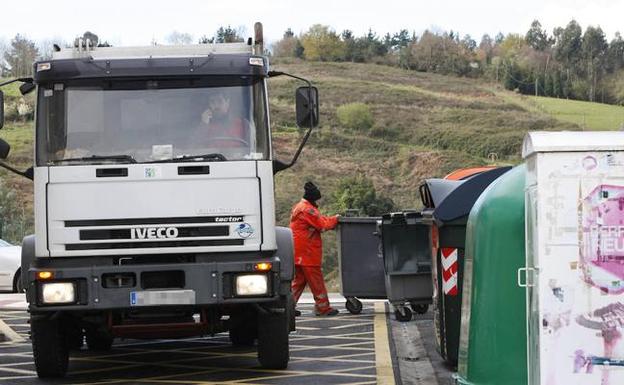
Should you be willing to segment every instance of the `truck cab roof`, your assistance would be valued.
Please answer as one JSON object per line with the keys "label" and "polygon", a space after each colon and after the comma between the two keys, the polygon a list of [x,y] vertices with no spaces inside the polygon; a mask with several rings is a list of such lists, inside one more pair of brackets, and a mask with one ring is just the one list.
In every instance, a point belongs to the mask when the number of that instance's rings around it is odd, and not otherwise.
{"label": "truck cab roof", "polygon": [[37,83],[56,81],[101,78],[144,78],[182,76],[223,75],[258,76],[268,76],[268,58],[253,54],[253,45],[245,43],[220,43],[215,44],[180,45],[160,45],[136,47],[88,47],[84,45],[72,48],[66,48],[54,53],[51,60],[34,63],[34,78]]}

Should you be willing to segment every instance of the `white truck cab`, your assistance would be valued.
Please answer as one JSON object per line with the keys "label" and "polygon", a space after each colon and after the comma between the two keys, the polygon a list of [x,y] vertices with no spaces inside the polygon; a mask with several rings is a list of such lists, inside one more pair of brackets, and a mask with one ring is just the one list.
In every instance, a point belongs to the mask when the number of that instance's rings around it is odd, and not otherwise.
{"label": "white truck cab", "polygon": [[[228,331],[234,344],[252,344],[258,340],[258,359],[265,368],[286,368],[289,359],[287,334],[295,327],[290,285],[293,274],[292,236],[287,228],[276,228],[273,175],[294,164],[318,117],[317,90],[304,79],[269,70],[268,58],[262,55],[262,27],[256,23],[255,39],[244,43],[135,47],[96,47],[87,39],[79,39],[74,47],[55,51],[52,59],[35,63],[33,79],[20,79],[24,93],[37,88],[35,165],[24,173],[2,163],[3,167],[35,180],[35,234],[24,239],[22,259],[23,283],[27,289],[35,364],[39,377],[60,377],[67,372],[69,350],[82,347],[84,335],[89,349],[109,349],[115,337],[140,338],[174,338]],[[297,89],[297,122],[309,130],[290,164],[272,158],[266,80],[276,75],[288,75],[307,82],[307,86]],[[0,157],[5,160],[10,147],[3,140],[0,144]]]}

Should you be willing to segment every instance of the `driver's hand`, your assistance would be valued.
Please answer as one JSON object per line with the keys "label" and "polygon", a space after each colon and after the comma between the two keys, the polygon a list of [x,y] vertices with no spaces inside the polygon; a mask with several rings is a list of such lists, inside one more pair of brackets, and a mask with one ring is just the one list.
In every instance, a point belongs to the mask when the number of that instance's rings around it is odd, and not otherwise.
{"label": "driver's hand", "polygon": [[212,118],[212,111],[211,109],[207,109],[202,113],[201,118],[203,123],[208,124],[209,124]]}

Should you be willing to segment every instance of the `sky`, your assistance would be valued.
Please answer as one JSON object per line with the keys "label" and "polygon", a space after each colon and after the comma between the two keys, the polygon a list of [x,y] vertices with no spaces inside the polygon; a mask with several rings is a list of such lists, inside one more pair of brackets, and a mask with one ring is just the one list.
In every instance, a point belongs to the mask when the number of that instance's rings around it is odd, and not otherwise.
{"label": "sky", "polygon": [[485,32],[493,36],[499,32],[524,34],[534,19],[538,19],[550,34],[556,26],[564,26],[572,19],[576,19],[584,29],[587,25],[600,26],[610,41],[617,30],[624,33],[624,0],[524,0],[520,1],[490,0],[453,1],[447,0],[382,0],[324,0],[302,1],[272,0],[235,0],[219,1],[181,0],[175,1],[143,0],[70,1],[64,0],[31,0],[27,1],[7,1],[3,6],[0,35],[6,44],[17,32],[37,41],[69,42],[88,29],[116,46],[146,45],[153,41],[165,44],[168,35],[173,31],[191,34],[196,42],[202,35],[212,36],[219,26],[246,27],[246,36],[252,36],[254,21],[260,21],[264,24],[265,41],[270,43],[280,39],[285,29],[290,28],[296,33],[303,32],[316,23],[328,25],[338,32],[350,28],[357,36],[365,34],[370,27],[379,35],[405,28],[420,34],[426,29],[437,31],[455,30],[462,35],[469,34],[478,41]]}

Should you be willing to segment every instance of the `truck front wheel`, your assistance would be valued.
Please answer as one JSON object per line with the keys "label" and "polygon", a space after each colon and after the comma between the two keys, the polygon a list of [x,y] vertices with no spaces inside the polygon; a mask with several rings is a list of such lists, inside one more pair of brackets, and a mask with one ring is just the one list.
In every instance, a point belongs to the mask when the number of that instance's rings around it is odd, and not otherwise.
{"label": "truck front wheel", "polygon": [[279,313],[273,313],[269,312],[258,315],[258,359],[262,367],[268,369],[285,369],[289,361],[289,311],[285,309]]}
{"label": "truck front wheel", "polygon": [[69,351],[68,340],[64,330],[58,319],[51,319],[35,317],[31,317],[31,335],[34,361],[37,373],[40,378],[53,378],[64,377],[67,371],[69,358]]}

